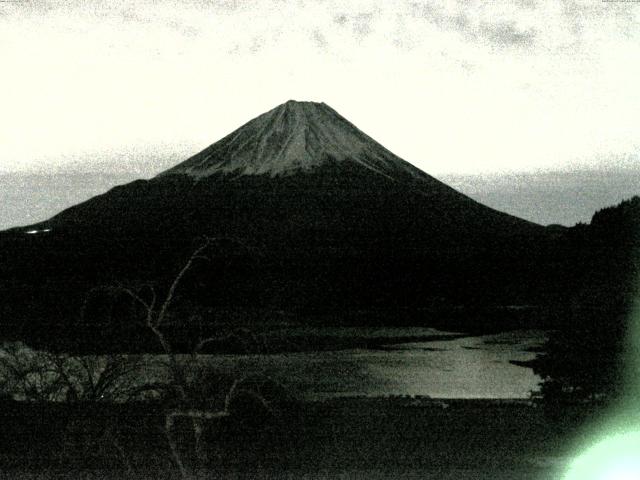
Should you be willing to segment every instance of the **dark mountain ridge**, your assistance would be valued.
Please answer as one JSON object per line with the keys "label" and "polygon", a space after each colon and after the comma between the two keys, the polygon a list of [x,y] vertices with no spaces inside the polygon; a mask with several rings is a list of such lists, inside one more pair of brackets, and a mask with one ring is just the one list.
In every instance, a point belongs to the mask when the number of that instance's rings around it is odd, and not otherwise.
{"label": "dark mountain ridge", "polygon": [[[321,189],[353,190],[359,193],[376,192],[383,188],[403,187],[413,194],[421,195],[430,200],[431,207],[455,208],[462,212],[466,209],[472,209],[465,217],[479,215],[486,217],[484,223],[497,223],[498,228],[508,224],[517,229],[531,231],[535,229],[535,224],[489,208],[476,202],[423,172],[395,155],[369,137],[324,103],[289,101],[257,117],[196,155],[158,175],[152,182],[164,182],[173,176],[186,176],[196,184],[205,181],[214,189],[227,187],[230,182],[247,182],[249,188],[266,190],[266,195],[284,191],[297,183],[309,188],[313,182]],[[49,221],[35,226],[41,228],[74,220],[72,216],[89,205],[92,200],[66,210]],[[284,178],[295,176],[294,182]],[[258,180],[244,177],[263,177]],[[262,183],[269,186],[264,189]],[[413,212],[397,212],[409,214]]]}
{"label": "dark mountain ridge", "polygon": [[152,179],[125,184],[66,210],[44,222],[1,232],[2,288],[7,294],[2,304],[3,317],[12,319],[5,332],[20,324],[31,334],[58,325],[62,335],[74,334],[71,326],[95,286],[118,283],[167,285],[203,236],[217,238],[211,261],[194,274],[192,284],[182,289],[182,300],[211,309],[223,306],[258,311],[288,311],[303,323],[308,316],[327,311],[377,310],[406,312],[386,317],[385,323],[405,322],[409,310],[412,322],[428,322],[419,312],[436,304],[455,306],[543,305],[558,295],[563,276],[553,265],[559,263],[554,244],[560,233],[481,205],[395,156],[324,104],[290,101],[256,118],[198,154]]}

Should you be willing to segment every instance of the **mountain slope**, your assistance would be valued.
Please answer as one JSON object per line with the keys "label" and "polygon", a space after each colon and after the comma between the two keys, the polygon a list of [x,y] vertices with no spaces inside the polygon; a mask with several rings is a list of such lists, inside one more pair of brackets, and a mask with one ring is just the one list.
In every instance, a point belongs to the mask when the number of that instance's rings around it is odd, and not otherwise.
{"label": "mountain slope", "polygon": [[[172,182],[185,183],[179,186],[183,194],[193,191],[200,195],[213,195],[224,190],[237,191],[237,184],[247,184],[241,188],[253,192],[259,197],[270,197],[276,192],[283,195],[285,190],[295,192],[293,201],[303,204],[314,189],[325,196],[346,194],[350,192],[367,197],[385,195],[389,189],[401,190],[391,204],[416,195],[425,197],[424,203],[418,200],[417,211],[405,211],[401,204],[393,215],[409,215],[419,224],[422,216],[432,217],[439,227],[449,223],[467,224],[479,229],[494,228],[496,234],[541,231],[540,227],[531,223],[481,205],[430,176],[398,157],[362,132],[332,109],[323,103],[289,101],[257,117],[201,152],[152,179],[145,188],[158,185],[170,186]],[[43,228],[70,223],[91,223],[104,217],[110,203],[119,197],[110,191],[103,199],[87,202],[61,213],[48,222],[41,223],[38,228]],[[139,201],[145,201],[145,194],[139,195],[136,189],[142,189],[143,182],[133,183],[130,187],[119,187],[117,192],[133,205]],[[115,214],[119,218],[128,209],[124,204]],[[211,188],[202,189],[200,183],[210,184]],[[170,192],[163,192],[163,196],[171,196]]]}
{"label": "mountain slope", "polygon": [[[162,286],[176,273],[202,236],[218,238],[212,261],[202,268],[181,294],[194,311],[199,306],[303,312],[300,321],[319,312],[371,309],[416,311],[437,303],[456,305],[540,304],[555,288],[548,267],[553,235],[548,229],[481,205],[395,156],[324,104],[290,101],[251,121],[197,155],[147,181],[141,180],[122,186],[66,210],[47,221],[0,233],[0,259],[7,274],[1,286],[10,294],[2,305],[6,318],[20,318],[24,323],[47,325],[77,316],[93,287],[121,282],[137,285],[150,281]],[[408,321],[392,314],[390,322]]]}
{"label": "mountain slope", "polygon": [[300,171],[309,171],[330,159],[339,163],[347,161],[356,163],[380,175],[393,179],[397,177],[428,178],[422,172],[390,152],[358,129],[330,107],[323,103],[289,101],[259,116],[195,156],[161,174],[185,174],[198,178],[222,172],[246,175],[265,175],[276,176],[293,174]]}

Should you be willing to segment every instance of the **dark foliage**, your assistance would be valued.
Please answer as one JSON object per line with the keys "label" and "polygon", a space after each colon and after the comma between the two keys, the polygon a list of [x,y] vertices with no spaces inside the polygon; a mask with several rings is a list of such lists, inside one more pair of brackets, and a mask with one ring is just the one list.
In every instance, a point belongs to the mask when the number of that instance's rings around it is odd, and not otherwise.
{"label": "dark foliage", "polygon": [[[541,410],[524,405],[504,405],[480,401],[451,401],[445,410],[437,403],[416,407],[397,399],[347,399],[324,403],[309,403],[293,417],[286,411],[279,417],[244,418],[230,417],[208,427],[203,439],[210,458],[201,478],[335,478],[352,471],[367,475],[376,472],[389,472],[389,477],[401,476],[401,472],[409,472],[410,477],[459,478],[460,469],[482,472],[478,478],[530,478],[512,473],[518,469],[529,471],[533,459],[570,453],[570,436],[590,413],[580,410],[570,411],[562,421],[550,421]],[[5,403],[0,404],[0,419],[4,428],[0,431],[0,449],[4,472],[45,472],[40,478],[56,478],[55,471],[61,472],[59,478],[164,478],[180,478],[172,466],[162,431],[163,411],[159,404],[145,403],[85,405]],[[491,475],[504,470],[513,474],[504,476]],[[84,476],[79,472],[93,470],[93,476]],[[547,475],[533,478],[557,478]]]}
{"label": "dark foliage", "polygon": [[18,336],[37,346],[59,347],[67,340],[88,350],[145,347],[155,344],[132,325],[115,325],[126,300],[112,304],[92,297],[85,319],[113,326],[99,338],[94,335],[96,324],[79,330],[78,312],[96,287],[120,283],[137,286],[151,281],[161,293],[168,285],[201,236],[219,239],[210,260],[195,267],[177,295],[190,307],[190,316],[210,309],[244,307],[259,312],[280,311],[301,313],[301,319],[346,311],[407,309],[417,311],[437,303],[455,307],[477,308],[505,305],[541,305],[555,301],[562,276],[553,266],[560,262],[555,245],[559,233],[485,207],[425,175],[425,181],[391,181],[357,165],[326,163],[312,171],[275,179],[265,176],[240,176],[214,175],[196,182],[186,176],[170,175],[124,185],[67,210],[35,228],[52,228],[47,234],[25,235],[22,228],[0,233],[0,261],[4,267],[0,285],[3,292],[1,335]]}
{"label": "dark foliage", "polygon": [[542,394],[547,401],[574,401],[595,400],[608,401],[618,399],[625,391],[625,373],[627,366],[626,347],[634,318],[633,309],[637,296],[637,289],[640,270],[640,197],[635,197],[616,206],[604,209],[595,214],[590,225],[578,225],[567,232],[572,262],[570,266],[575,280],[575,286],[562,309],[564,316],[546,346],[546,353],[533,363],[534,370],[543,377]]}

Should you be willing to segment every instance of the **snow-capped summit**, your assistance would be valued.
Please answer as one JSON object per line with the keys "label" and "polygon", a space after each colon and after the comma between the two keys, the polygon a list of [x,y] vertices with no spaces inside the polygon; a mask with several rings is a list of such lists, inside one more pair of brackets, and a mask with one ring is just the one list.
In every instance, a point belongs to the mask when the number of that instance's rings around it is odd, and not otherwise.
{"label": "snow-capped summit", "polygon": [[[183,288],[179,296],[206,319],[212,311],[240,312],[237,318],[248,325],[272,317],[270,312],[287,312],[282,319],[341,319],[356,323],[367,316],[394,325],[412,316],[420,322],[441,305],[469,305],[474,312],[478,305],[534,305],[554,288],[549,279],[557,258],[546,259],[555,232],[484,206],[400,159],[323,103],[290,101],[252,120],[202,152],[154,178],[123,184],[40,223],[0,232],[0,261],[9,283],[0,281],[6,302],[0,306],[4,317],[41,321],[32,330],[40,339],[58,324],[75,346],[80,336],[95,346],[95,326],[78,332],[76,319],[94,290],[113,283],[161,285],[178,272],[203,236],[216,240],[209,262],[199,262],[190,288]],[[103,313],[116,330],[105,329],[105,338],[114,345],[136,339],[108,307]],[[185,340],[191,337],[189,321],[185,322]]]}
{"label": "snow-capped summit", "polygon": [[361,131],[333,109],[324,103],[295,101],[291,100],[255,118],[201,152],[159,175],[184,174],[198,178],[205,177],[218,173],[228,173],[252,175],[283,176],[302,171],[309,171],[327,162],[354,162],[374,172],[393,178],[399,175],[421,178],[425,174],[398,157]]}

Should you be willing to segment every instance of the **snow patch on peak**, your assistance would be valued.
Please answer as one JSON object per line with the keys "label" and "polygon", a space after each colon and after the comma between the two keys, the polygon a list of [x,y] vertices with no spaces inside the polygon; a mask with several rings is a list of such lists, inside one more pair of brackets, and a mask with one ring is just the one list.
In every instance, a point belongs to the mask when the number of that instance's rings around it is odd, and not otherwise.
{"label": "snow patch on peak", "polygon": [[327,162],[354,162],[374,172],[393,178],[400,174],[425,178],[425,174],[389,151],[362,132],[325,103],[307,102],[290,100],[285,103],[257,117],[201,152],[160,175],[184,174],[197,178],[205,177],[218,173],[231,173],[245,175],[257,175],[282,176],[301,171],[308,171]]}

